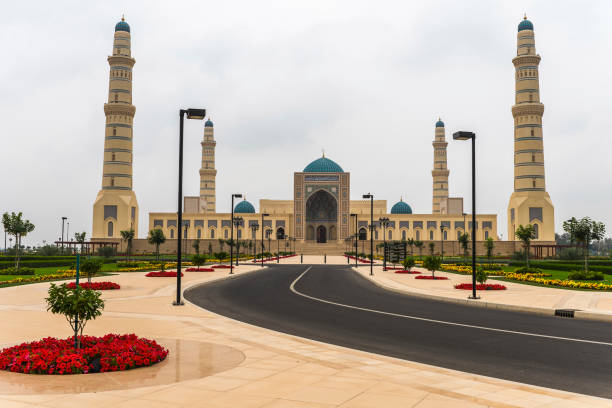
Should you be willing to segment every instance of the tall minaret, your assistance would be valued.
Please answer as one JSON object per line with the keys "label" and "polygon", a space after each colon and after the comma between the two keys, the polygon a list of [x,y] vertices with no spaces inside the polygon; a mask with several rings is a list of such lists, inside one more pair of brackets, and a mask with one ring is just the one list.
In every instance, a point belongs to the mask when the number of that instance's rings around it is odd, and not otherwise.
{"label": "tall minaret", "polygon": [[444,123],[439,119],[437,120],[435,130],[435,137],[432,143],[434,150],[434,163],[432,172],[433,182],[433,188],[432,213],[436,214],[441,212],[440,205],[441,205],[441,201],[448,198],[448,181],[449,171],[447,167],[447,146],[448,144],[445,139],[445,130]]}
{"label": "tall minaret", "polygon": [[204,138],[201,143],[202,147],[202,158],[201,169],[199,170],[200,176],[200,204],[202,212],[216,213],[216,177],[217,171],[215,168],[215,152],[216,142],[214,139],[214,128],[213,123],[210,118],[205,122],[204,131]]}
{"label": "tall minaret", "polygon": [[132,189],[133,137],[133,120],[135,112],[135,107],[132,103],[132,69],[135,63],[135,59],[131,57],[131,46],[130,27],[123,17],[121,21],[116,24],[114,38],[112,55],[107,58],[110,68],[108,102],[104,104],[104,112],[106,116],[102,185],[94,204],[92,238],[120,238],[120,231],[133,229],[138,237],[138,205],[135,193]]}
{"label": "tall minaret", "polygon": [[541,58],[536,54],[533,25],[525,16],[518,26],[517,56],[512,61],[515,67],[515,104],[512,108],[512,113],[514,120],[514,191],[511,196],[508,207],[508,240],[516,240],[515,234],[516,228],[520,225],[532,224],[536,229],[537,240],[544,241],[555,241],[554,220],[554,207],[545,187],[545,177],[542,120],[544,106],[540,101],[538,68]]}

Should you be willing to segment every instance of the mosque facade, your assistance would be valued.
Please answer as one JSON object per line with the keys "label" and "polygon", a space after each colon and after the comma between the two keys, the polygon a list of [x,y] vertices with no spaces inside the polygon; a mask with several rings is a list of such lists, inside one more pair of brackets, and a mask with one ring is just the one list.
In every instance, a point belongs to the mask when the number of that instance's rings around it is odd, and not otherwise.
{"label": "mosque facade", "polygon": [[[217,180],[215,126],[209,117],[203,128],[199,196],[184,197],[182,239],[216,241],[223,239],[290,241],[301,244],[303,248],[340,248],[353,238],[363,241],[373,236],[374,240],[415,240],[429,242],[456,242],[461,235],[476,229],[476,241],[497,240],[497,214],[477,214],[476,224],[472,226],[471,215],[464,213],[462,197],[449,197],[449,174],[445,123],[439,119],[434,125],[432,180],[432,212],[414,213],[410,205],[401,198],[389,208],[387,200],[351,200],[351,174],[325,155],[307,164],[302,171],[293,172],[293,198],[285,200],[260,199],[257,212],[254,205],[245,199],[235,204],[233,236],[231,211],[222,212],[216,205],[216,186]],[[513,242],[516,227],[530,223],[536,226],[537,236],[535,241],[554,242],[554,208],[545,187],[542,130],[543,106],[539,100],[538,71],[540,56],[536,54],[532,23],[525,19],[519,24],[517,55],[513,60],[516,70],[516,98],[512,113],[515,120],[514,141],[514,189],[508,207],[508,239]],[[106,121],[102,186],[94,204],[92,239],[109,240],[120,238],[120,231],[133,228],[138,236],[138,205],[132,186],[132,126],[135,108],[132,104],[132,71],[135,61],[131,56],[129,25],[122,19],[115,27],[113,55],[109,56],[110,73],[108,102],[104,106]],[[148,230],[161,229],[172,246],[179,235],[177,212],[150,212]],[[374,225],[369,222],[373,215]]]}

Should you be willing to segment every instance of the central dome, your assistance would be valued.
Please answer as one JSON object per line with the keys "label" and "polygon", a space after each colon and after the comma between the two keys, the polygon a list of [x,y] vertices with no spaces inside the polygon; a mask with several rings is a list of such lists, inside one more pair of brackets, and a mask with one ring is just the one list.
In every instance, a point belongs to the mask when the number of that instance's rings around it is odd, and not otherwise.
{"label": "central dome", "polygon": [[344,171],[338,164],[332,160],[324,157],[315,160],[309,164],[304,168],[303,172],[308,173],[343,173]]}
{"label": "central dome", "polygon": [[412,214],[412,210],[410,206],[401,199],[401,200],[394,205],[391,209],[391,214]]}
{"label": "central dome", "polygon": [[240,202],[236,205],[234,209],[234,213],[255,213],[255,209],[253,205],[245,199],[244,200]]}

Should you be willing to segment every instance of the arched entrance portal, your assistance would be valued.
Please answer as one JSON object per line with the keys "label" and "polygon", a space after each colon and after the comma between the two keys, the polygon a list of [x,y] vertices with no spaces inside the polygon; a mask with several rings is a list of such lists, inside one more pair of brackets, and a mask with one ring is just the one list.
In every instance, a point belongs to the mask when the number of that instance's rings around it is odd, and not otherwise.
{"label": "arched entrance portal", "polygon": [[332,194],[325,190],[318,190],[309,197],[306,202],[306,234],[307,240],[314,240],[318,243],[325,243],[333,240],[337,240],[338,207],[338,203],[336,199]]}
{"label": "arched entrance portal", "polygon": [[317,229],[317,243],[326,243],[327,241],[327,232],[325,227],[321,225]]}

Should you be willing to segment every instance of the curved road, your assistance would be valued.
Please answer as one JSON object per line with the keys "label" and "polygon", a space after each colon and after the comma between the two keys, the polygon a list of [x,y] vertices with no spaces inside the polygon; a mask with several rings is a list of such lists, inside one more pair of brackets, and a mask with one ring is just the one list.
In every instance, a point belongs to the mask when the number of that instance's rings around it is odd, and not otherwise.
{"label": "curved road", "polygon": [[213,312],[238,320],[274,330],[329,343],[404,359],[519,382],[608,398],[612,397],[612,324],[601,322],[553,317],[472,307],[414,297],[384,290],[344,266],[320,265],[271,265],[259,271],[191,288],[185,292],[185,297],[190,301]]}

